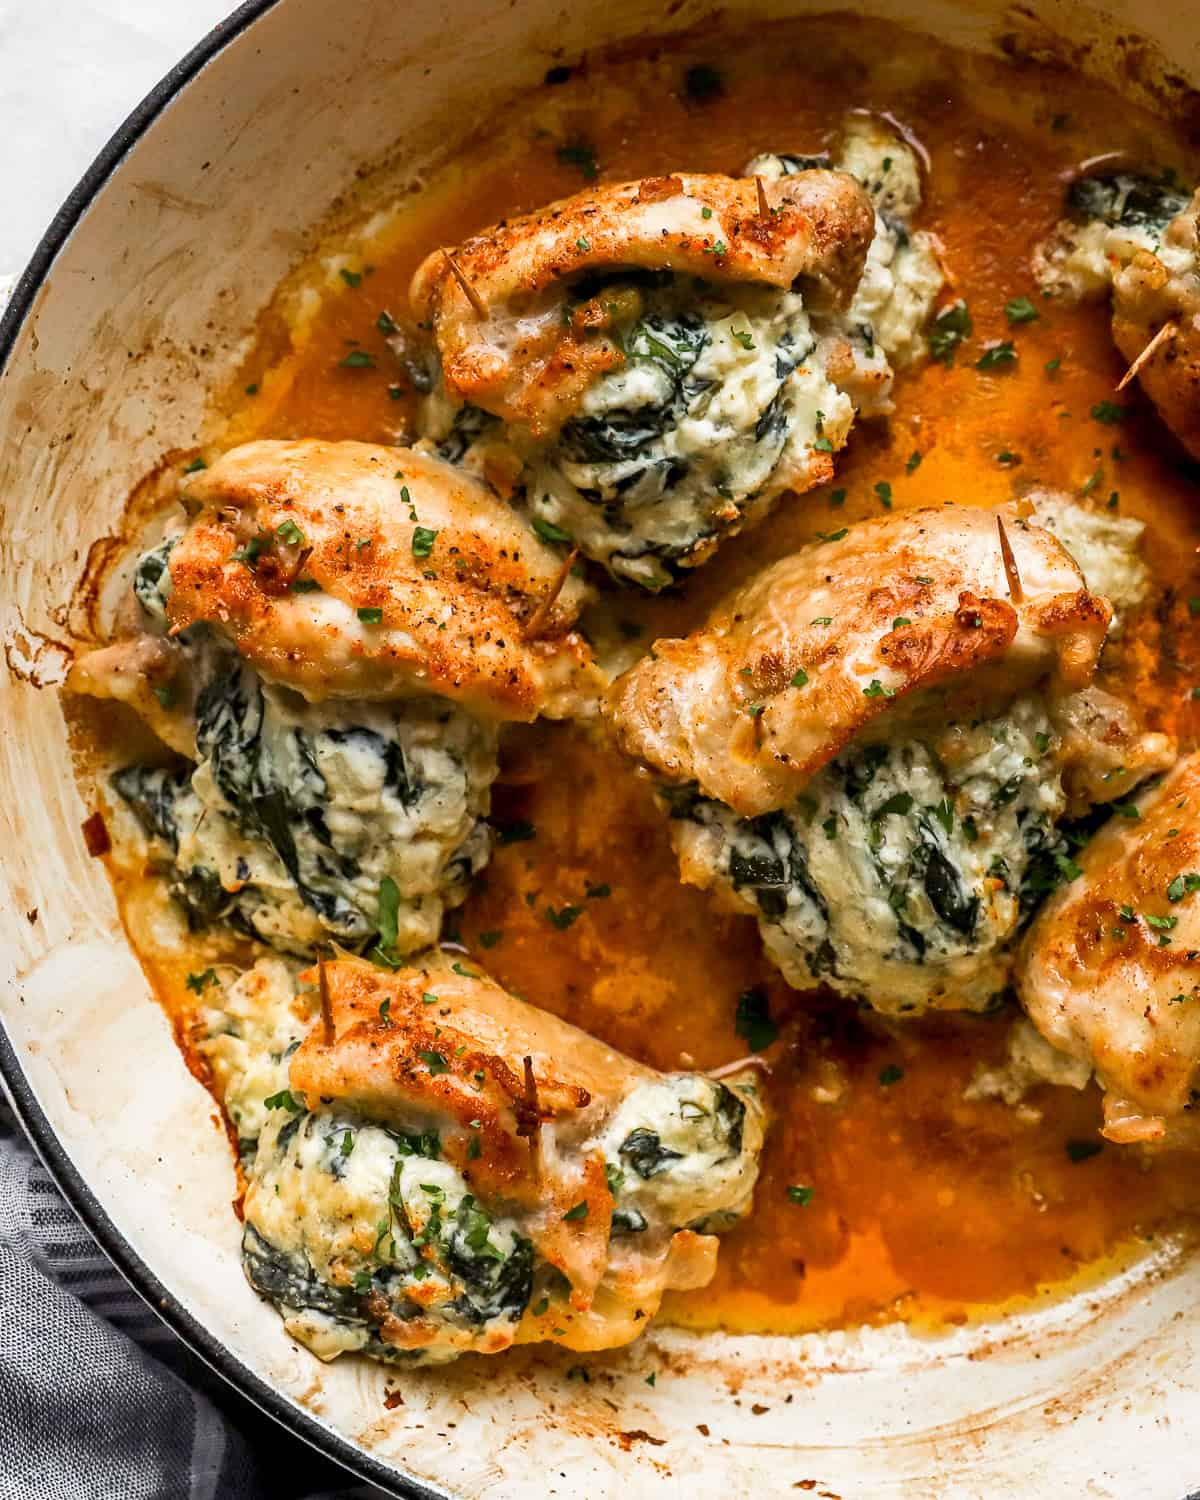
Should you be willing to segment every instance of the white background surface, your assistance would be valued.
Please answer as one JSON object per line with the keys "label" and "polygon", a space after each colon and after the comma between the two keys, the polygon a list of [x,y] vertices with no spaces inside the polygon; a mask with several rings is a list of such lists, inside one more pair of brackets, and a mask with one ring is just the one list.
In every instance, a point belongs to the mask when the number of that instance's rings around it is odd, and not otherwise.
{"label": "white background surface", "polygon": [[234,0],[0,0],[0,277],[20,272],[56,211],[115,128],[172,65],[234,6]]}

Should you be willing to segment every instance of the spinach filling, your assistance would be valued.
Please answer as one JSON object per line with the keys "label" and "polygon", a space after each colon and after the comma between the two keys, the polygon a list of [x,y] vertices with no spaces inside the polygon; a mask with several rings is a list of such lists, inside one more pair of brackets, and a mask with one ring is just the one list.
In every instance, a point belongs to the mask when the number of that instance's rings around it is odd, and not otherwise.
{"label": "spinach filling", "polygon": [[1077,222],[1084,223],[1099,221],[1115,227],[1147,230],[1160,236],[1170,221],[1187,207],[1190,197],[1172,173],[1167,172],[1158,177],[1145,174],[1118,172],[1110,174],[1080,177],[1071,184],[1067,195],[1068,211]]}
{"label": "spinach filling", "polygon": [[439,387],[423,408],[423,428],[441,458],[480,467],[482,450],[499,436],[511,442],[525,465],[517,487],[537,533],[548,543],[574,544],[616,576],[655,591],[672,582],[700,548],[738,523],[750,507],[804,477],[816,454],[840,447],[853,415],[849,402],[828,382],[800,295],[761,286],[721,286],[670,272],[625,271],[579,279],[567,289],[562,316],[568,321],[584,305],[606,324],[605,335],[622,355],[620,365],[593,380],[577,409],[551,439],[537,441],[471,406],[453,407]]}
{"label": "spinach filling", "polygon": [[174,856],[173,890],[197,925],[223,918],[253,936],[291,951],[306,952],[328,936],[359,947],[379,928],[381,882],[390,877],[400,895],[398,947],[407,952],[436,938],[444,906],[459,904],[488,853],[487,790],[495,767],[493,738],[459,710],[433,699],[384,710],[364,704],[352,711],[368,723],[343,723],[344,708],[310,708],[282,690],[267,690],[252,668],[221,656],[196,700],[197,767],[172,770],[134,766],[116,773],[112,784],[150,833],[166,843]]}
{"label": "spinach filling", "polygon": [[[441,1160],[437,1132],[407,1134],[352,1116],[323,1112],[296,1115],[276,1130],[264,1130],[250,1173],[256,1189],[248,1196],[242,1260],[250,1283],[290,1318],[312,1312],[337,1324],[343,1344],[385,1358],[419,1360],[426,1350],[407,1351],[382,1337],[387,1321],[433,1320],[469,1333],[496,1322],[518,1322],[532,1298],[535,1254],[530,1240],[499,1225],[484,1209],[455,1170]],[[351,1236],[351,1250],[337,1243],[340,1232],[359,1221],[366,1233]]]}
{"label": "spinach filling", "polygon": [[[933,745],[918,741],[853,747],[826,767],[792,806],[744,821],[691,786],[663,793],[681,837],[702,850],[716,877],[755,907],[767,948],[790,982],[800,987],[823,981],[887,1010],[908,1011],[937,1001],[984,1009],[1006,986],[1005,955],[1045,890],[1070,874],[1075,834],[1061,822],[1065,801],[1054,760],[1045,756],[1053,734],[1036,704],[1016,705],[1010,719],[960,727],[968,744],[948,762]],[[955,726],[950,726],[943,744],[953,744]]]}

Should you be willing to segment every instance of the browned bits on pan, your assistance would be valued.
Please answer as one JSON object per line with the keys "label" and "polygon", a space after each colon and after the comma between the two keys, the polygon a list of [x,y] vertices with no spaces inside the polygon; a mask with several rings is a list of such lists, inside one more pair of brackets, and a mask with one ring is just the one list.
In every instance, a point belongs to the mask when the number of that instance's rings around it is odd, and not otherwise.
{"label": "browned bits on pan", "polygon": [[98,858],[107,855],[111,849],[111,841],[102,812],[95,811],[81,824],[86,850],[91,857]]}

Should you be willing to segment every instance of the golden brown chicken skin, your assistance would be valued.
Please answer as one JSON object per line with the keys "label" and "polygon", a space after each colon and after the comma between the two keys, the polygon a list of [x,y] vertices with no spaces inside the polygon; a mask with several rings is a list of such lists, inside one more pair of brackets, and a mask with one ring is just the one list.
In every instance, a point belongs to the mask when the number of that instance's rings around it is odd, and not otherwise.
{"label": "golden brown chicken skin", "polygon": [[[283,1145],[274,1125],[263,1131],[245,1202],[250,1278],[270,1295],[269,1252],[314,1264],[329,1285],[364,1289],[361,1311],[381,1349],[441,1358],[469,1349],[491,1353],[517,1342],[549,1340],[582,1350],[619,1346],[642,1333],[666,1289],[703,1286],[714,1272],[717,1243],[708,1226],[725,1227],[749,1207],[762,1137],[762,1111],[746,1078],[727,1085],[696,1074],[661,1075],[505,991],[470,962],[436,952],[398,972],[345,958],[301,976],[321,992],[321,1018],[289,1060],[289,1104],[309,1112]],[[353,1152],[379,1151],[371,1132],[419,1143],[391,1165],[392,1242],[380,1251],[378,1205],[364,1204]],[[293,1202],[287,1174],[310,1167],[322,1139],[358,1129],[333,1189],[315,1172],[303,1202]],[[295,1316],[289,1327],[320,1353],[342,1352],[331,1329]],[[464,1223],[504,1296],[476,1280],[455,1226]],[[463,1296],[473,1296],[488,1316],[464,1316]]]}
{"label": "golden brown chicken skin", "polygon": [[815,543],[769,567],[725,600],[702,628],[683,640],[657,640],[652,653],[613,686],[610,717],[623,748],[671,781],[692,781],[743,816],[758,816],[784,804],[852,740],[896,731],[899,724],[981,713],[1043,680],[1068,691],[1091,681],[1112,613],[1106,600],[1087,591],[1078,568],[1054,538],[1009,510],[1002,517],[1019,581],[1018,599],[1006,571],[996,513],[957,505],[885,516]]}
{"label": "golden brown chicken skin", "polygon": [[762,211],[757,180],[682,173],[593,188],[474,237],[450,252],[438,251],[426,259],[414,277],[410,296],[416,318],[431,325],[449,394],[541,436],[562,426],[596,376],[622,365],[625,356],[608,331],[620,313],[601,295],[580,304],[563,322],[564,287],[571,279],[621,268],[682,273],[720,285],[750,283],[786,290],[803,281],[828,305],[845,308],[857,286],[875,229],[870,201],[855,179],[844,173],[818,169],[761,185],[767,208]]}
{"label": "golden brown chicken skin", "polygon": [[1018,997],[1040,1034],[1060,1052],[1091,1065],[1105,1090],[1105,1135],[1116,1141],[1155,1141],[1193,1131],[1190,1115],[1200,1084],[1200,754],[1193,753],[1136,801],[1137,817],[1113,819],[1078,855],[1079,875],[1050,899],[1025,937],[1017,969]]}
{"label": "golden brown chicken skin", "polygon": [[193,519],[171,555],[168,619],[175,633],[203,621],[232,641],[265,680],[292,688],[311,702],[329,699],[388,700],[429,693],[451,699],[485,719],[529,720],[548,707],[554,684],[587,661],[586,647],[567,632],[583,600],[583,587],[516,514],[463,472],[411,451],[358,442],[260,441],[234,449],[207,469],[188,476],[181,495]]}

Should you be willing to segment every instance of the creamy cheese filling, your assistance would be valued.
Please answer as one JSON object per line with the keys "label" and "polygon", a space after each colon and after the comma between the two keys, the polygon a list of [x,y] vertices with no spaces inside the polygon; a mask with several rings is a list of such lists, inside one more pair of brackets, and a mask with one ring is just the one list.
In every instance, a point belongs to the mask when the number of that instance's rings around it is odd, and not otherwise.
{"label": "creamy cheese filling", "polygon": [[639,1086],[622,1102],[595,1143],[604,1154],[609,1183],[616,1204],[613,1217],[613,1234],[636,1234],[658,1220],[712,1232],[730,1226],[748,1209],[757,1175],[757,1148],[751,1134],[760,1129],[754,1117],[747,1129],[747,1097],[753,1102],[754,1086],[744,1079],[724,1084],[700,1075],[673,1075]]}
{"label": "creamy cheese filling", "polygon": [[820,772],[794,804],[764,817],[741,820],[728,807],[687,790],[670,793],[676,843],[691,879],[722,885],[757,915],[766,951],[797,989],[825,983],[891,1014],[909,1014],[931,1007],[985,1009],[995,1002],[1007,984],[1010,948],[1027,910],[1070,866],[1068,842],[1056,826],[1067,804],[1054,754],[1058,737],[1040,700],[1017,701],[1005,717],[972,725],[949,725],[935,740],[856,745]]}
{"label": "creamy cheese filling", "polygon": [[1034,271],[1041,286],[1049,293],[1073,301],[1097,299],[1109,292],[1114,272],[1128,263],[1139,249],[1156,255],[1172,275],[1185,275],[1196,270],[1194,254],[1185,246],[1173,243],[1165,233],[1170,222],[1188,206],[1189,196],[1169,175],[1157,178],[1129,172],[1079,178],[1069,189],[1067,203],[1069,214],[1034,254]]}
{"label": "creamy cheese filling", "polygon": [[[282,950],[303,955],[331,937],[355,946],[383,930],[388,947],[405,954],[437,941],[445,909],[462,903],[471,878],[489,858],[489,838],[484,820],[497,767],[495,734],[455,706],[433,697],[390,705],[309,704],[288,690],[265,684],[251,668],[205,645],[207,679],[196,703],[197,765],[174,768],[131,766],[117,773],[112,782],[153,838],[169,852],[174,892],[198,922],[226,919]],[[147,581],[138,595],[151,617],[161,589],[143,563],[138,576]]]}
{"label": "creamy cheese filling", "polygon": [[[655,591],[671,582],[679,565],[701,560],[720,537],[789,486],[802,490],[825,477],[829,455],[844,446],[855,413],[850,402],[826,377],[823,355],[800,294],[753,286],[719,287],[660,272],[639,278],[615,277],[596,293],[623,309],[610,334],[625,354],[624,363],[589,386],[578,409],[550,443],[520,446],[526,464],[520,485],[536,530],[547,541],[574,544],[617,576]],[[442,457],[471,464],[499,425],[469,408],[454,408],[437,394],[424,405],[424,429]]]}
{"label": "creamy cheese filling", "polygon": [[820,337],[841,336],[851,345],[855,367],[851,381],[838,377],[865,416],[889,412],[892,367],[902,367],[925,355],[924,329],[944,280],[932,235],[912,228],[922,200],[920,165],[913,150],[891,130],[870,116],[851,116],[846,120],[837,159],[765,153],[750,160],[743,174],[772,180],[818,166],[834,166],[858,178],[875,207],[875,233],[861,280],[847,313],[814,318],[814,329]]}

